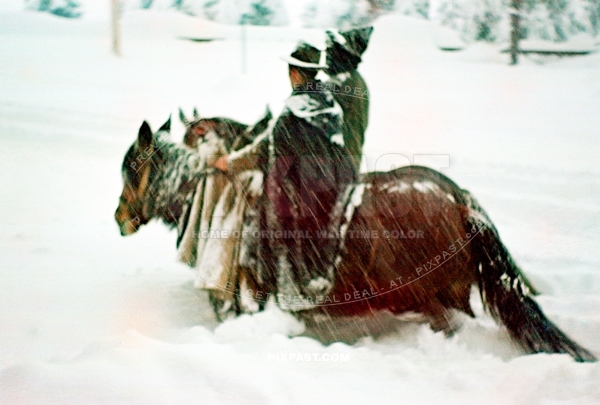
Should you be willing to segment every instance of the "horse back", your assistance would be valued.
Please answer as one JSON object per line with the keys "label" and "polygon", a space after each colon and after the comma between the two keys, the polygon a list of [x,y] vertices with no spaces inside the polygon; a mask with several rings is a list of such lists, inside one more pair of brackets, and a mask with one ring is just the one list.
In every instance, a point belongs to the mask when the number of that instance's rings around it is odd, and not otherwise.
{"label": "horse back", "polygon": [[462,205],[466,205],[465,196],[465,191],[460,188],[456,183],[443,174],[433,169],[424,166],[412,165],[410,166],[404,166],[390,171],[382,172],[375,172],[361,173],[359,177],[359,182],[365,184],[380,185],[397,180],[406,184],[421,183],[433,183],[439,190],[447,195],[449,194],[455,202]]}
{"label": "horse back", "polygon": [[470,264],[474,261],[468,244],[473,235],[465,220],[469,210],[459,201],[462,192],[454,183],[438,172],[424,167],[411,166],[384,173],[369,173],[362,176],[362,193],[360,202],[347,226],[344,248],[339,261],[338,276],[332,293],[341,303],[322,306],[325,312],[338,315],[357,315],[368,311],[387,309],[395,313],[410,311],[426,312],[431,305],[442,305],[448,308],[455,308],[471,313],[468,301],[471,286],[476,280]]}

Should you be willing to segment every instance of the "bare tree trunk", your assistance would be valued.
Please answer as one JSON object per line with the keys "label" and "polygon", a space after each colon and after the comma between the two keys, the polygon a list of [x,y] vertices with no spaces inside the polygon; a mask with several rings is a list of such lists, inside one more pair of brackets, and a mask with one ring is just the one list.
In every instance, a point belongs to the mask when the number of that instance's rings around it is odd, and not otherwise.
{"label": "bare tree trunk", "polygon": [[120,11],[120,7],[119,0],[111,0],[112,12],[112,50],[117,56],[121,56],[120,47],[120,32],[119,27]]}
{"label": "bare tree trunk", "polygon": [[519,40],[520,31],[519,27],[519,23],[520,17],[519,18],[521,0],[512,0],[510,12],[511,16],[511,28],[512,26],[511,37],[510,49],[511,59],[511,65],[516,65],[518,62],[518,57],[517,57],[519,50],[518,44]]}

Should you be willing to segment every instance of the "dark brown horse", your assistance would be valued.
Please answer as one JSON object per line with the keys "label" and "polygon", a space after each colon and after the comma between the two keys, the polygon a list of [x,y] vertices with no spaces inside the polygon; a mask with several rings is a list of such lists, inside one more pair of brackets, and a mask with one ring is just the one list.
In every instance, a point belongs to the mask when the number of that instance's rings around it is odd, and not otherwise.
{"label": "dark brown horse", "polygon": [[227,151],[237,150],[251,142],[255,137],[266,129],[269,122],[272,118],[272,114],[268,106],[264,116],[258,123],[253,126],[241,123],[237,121],[227,118],[216,117],[210,118],[201,118],[195,107],[193,111],[193,119],[188,119],[180,108],[179,111],[179,117],[181,121],[186,127],[186,132],[183,140],[184,144],[194,149],[198,149],[198,142],[203,140],[211,130],[218,135],[223,141]]}
{"label": "dark brown horse", "polygon": [[[387,172],[370,173],[363,176],[359,183],[351,186],[340,200],[333,215],[331,233],[310,236],[324,238],[324,244],[335,247],[323,253],[326,265],[315,272],[333,272],[335,283],[312,295],[296,289],[276,274],[258,274],[251,269],[240,269],[249,288],[241,292],[262,306],[272,297],[280,307],[305,317],[323,314],[334,318],[370,314],[384,309],[399,314],[411,311],[429,315],[434,329],[447,329],[444,320],[448,310],[455,309],[474,316],[469,303],[471,285],[477,285],[484,306],[499,323],[505,326],[512,337],[528,352],[567,353],[577,361],[596,361],[591,353],[570,339],[544,315],[526,286],[522,273],[499,238],[498,233],[488,216],[469,193],[438,172],[424,167],[410,166]],[[207,172],[196,163],[194,153],[173,143],[164,136],[170,127],[165,124],[155,135],[145,122],[123,162],[124,189],[115,217],[123,235],[137,231],[139,225],[154,217],[162,218],[166,223],[175,226],[178,218],[169,213],[186,211],[178,205],[185,205],[191,184]]]}

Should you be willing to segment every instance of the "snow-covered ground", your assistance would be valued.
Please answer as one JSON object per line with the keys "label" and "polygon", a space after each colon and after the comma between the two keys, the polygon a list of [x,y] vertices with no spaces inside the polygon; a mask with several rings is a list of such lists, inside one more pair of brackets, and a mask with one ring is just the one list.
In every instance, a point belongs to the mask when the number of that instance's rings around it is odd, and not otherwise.
{"label": "snow-covered ground", "polygon": [[[383,318],[374,321],[383,334],[329,345],[302,334],[303,325],[274,308],[255,316],[246,316],[218,325],[203,293],[192,288],[193,271],[176,262],[175,235],[159,223],[149,224],[132,237],[122,238],[112,217],[121,191],[120,164],[143,119],[156,129],[180,106],[189,113],[195,105],[202,116],[226,116],[250,123],[259,117],[268,103],[277,112],[289,91],[285,64],[277,58],[290,52],[300,37],[322,45],[323,30],[249,27],[246,72],[242,74],[240,27],[221,26],[169,12],[127,12],[123,20],[122,58],[110,54],[109,24],[101,19],[69,20],[33,13],[4,11],[0,21],[0,404],[184,404],[189,403],[330,404],[399,403],[436,404],[600,404],[600,364],[576,364],[566,355],[523,355],[483,311],[474,293],[475,320],[464,318],[464,326],[451,340],[430,331],[428,326]],[[378,21],[361,69],[371,91],[371,118],[367,135],[365,168],[379,169],[415,161],[439,168],[480,200],[495,222],[509,250],[543,293],[538,300],[549,317],[577,341],[600,355],[600,134],[600,55],[560,59],[522,58],[520,66],[510,66],[500,47],[476,44],[459,53],[443,53],[436,48],[436,28],[426,21],[388,15]],[[216,38],[208,43],[187,42],[180,37]],[[175,124],[172,132],[180,139],[183,127]]]}

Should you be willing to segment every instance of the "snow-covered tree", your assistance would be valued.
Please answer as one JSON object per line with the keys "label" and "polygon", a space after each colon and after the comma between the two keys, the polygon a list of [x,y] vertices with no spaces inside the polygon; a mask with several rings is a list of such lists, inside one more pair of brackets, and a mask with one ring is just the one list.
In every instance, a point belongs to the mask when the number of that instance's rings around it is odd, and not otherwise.
{"label": "snow-covered tree", "polygon": [[[403,3],[401,10],[412,10],[408,5],[413,3],[413,10],[417,6],[421,8],[425,7],[424,2],[427,1],[429,12],[428,18],[436,21],[441,25],[451,28],[459,33],[464,41],[482,40],[487,41],[504,41],[508,39],[510,29],[509,12],[510,0],[408,0]],[[558,42],[566,40],[573,35],[585,32],[596,36],[600,30],[600,0],[522,0],[520,14],[520,38],[535,38]]]}
{"label": "snow-covered tree", "polygon": [[27,9],[36,11],[47,12],[61,17],[70,18],[79,18],[82,14],[81,8],[79,3],[73,0],[26,0],[25,3]]}
{"label": "snow-covered tree", "polygon": [[576,34],[585,32],[594,35],[598,35],[598,12],[600,8],[600,0],[523,0],[522,11],[524,16],[522,36],[527,37],[535,37],[558,42],[567,40],[571,36]]}
{"label": "snow-covered tree", "polygon": [[288,21],[284,5],[282,0],[205,0],[202,6],[204,16],[209,19],[215,21],[230,24],[239,24],[244,23],[252,25],[285,25]]}
{"label": "snow-covered tree", "polygon": [[600,32],[600,0],[589,0],[590,20],[590,24],[592,28],[593,35],[598,35]]}
{"label": "snow-covered tree", "polygon": [[317,0],[314,0],[306,4],[302,19],[304,25],[308,27],[336,27],[342,29],[351,29],[352,27],[363,26],[369,24],[379,15],[393,6],[394,1],[382,0],[333,0],[325,2]]}
{"label": "snow-covered tree", "polygon": [[338,16],[336,15],[335,26],[341,29],[350,29],[353,27],[366,25],[373,20],[374,16],[373,10],[371,8],[371,4],[366,0],[349,0],[347,3],[347,7],[345,12]]}
{"label": "snow-covered tree", "polygon": [[173,0],[171,7],[186,14],[191,15],[195,15],[199,14],[195,11],[195,8],[192,2],[188,0]]}
{"label": "snow-covered tree", "polygon": [[508,0],[431,0],[429,8],[429,18],[436,21],[442,26],[448,27],[458,32],[464,41],[469,42],[475,40],[480,40],[493,42],[507,39],[509,31],[508,18]]}
{"label": "snow-covered tree", "polygon": [[270,25],[274,15],[274,11],[270,9],[267,4],[267,0],[256,0],[250,4],[250,11],[241,18],[245,19],[241,22],[252,25],[257,25],[266,26]]}
{"label": "snow-covered tree", "polygon": [[406,15],[419,17],[424,18],[428,18],[429,14],[430,0],[399,0],[396,4],[397,10],[402,14]]}
{"label": "snow-covered tree", "polygon": [[81,12],[79,8],[80,7],[79,3],[78,3],[73,0],[66,0],[62,5],[55,7],[50,12],[61,17],[72,18],[76,18],[81,16]]}

